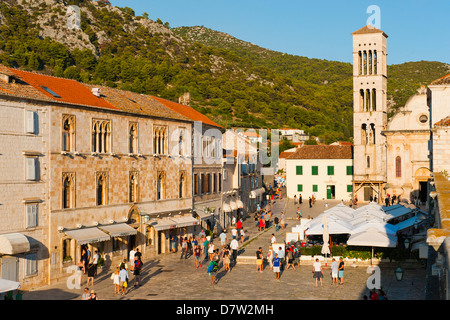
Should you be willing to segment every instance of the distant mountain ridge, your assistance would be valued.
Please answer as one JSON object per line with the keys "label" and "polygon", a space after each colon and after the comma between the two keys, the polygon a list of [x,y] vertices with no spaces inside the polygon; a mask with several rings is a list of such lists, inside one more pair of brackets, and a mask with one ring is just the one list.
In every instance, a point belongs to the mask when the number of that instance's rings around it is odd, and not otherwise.
{"label": "distant mountain ridge", "polygon": [[[302,129],[326,142],[352,139],[352,65],[347,63],[295,56],[269,50],[204,27],[184,27],[172,29],[168,22],[150,20],[147,13],[137,16],[131,8],[112,7],[107,1],[73,0],[3,0],[0,4],[0,63],[11,67],[40,72],[92,84],[99,84],[156,96],[175,101],[186,92],[190,93],[191,106],[224,127],[239,126],[262,128],[288,127]],[[389,75],[388,90],[394,106],[400,106],[419,87],[448,73],[448,64],[422,61],[392,66],[388,68]],[[77,5],[81,10],[81,29],[67,29],[67,10],[69,5]]]}

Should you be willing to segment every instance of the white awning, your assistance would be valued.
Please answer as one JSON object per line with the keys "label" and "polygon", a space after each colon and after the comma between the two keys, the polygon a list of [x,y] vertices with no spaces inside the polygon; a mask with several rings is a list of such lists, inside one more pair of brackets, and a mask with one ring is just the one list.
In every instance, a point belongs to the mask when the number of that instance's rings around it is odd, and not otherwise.
{"label": "white awning", "polygon": [[265,190],[262,186],[261,188],[255,189],[250,192],[249,198],[252,198],[253,199],[257,197],[257,196],[261,196],[265,191]]}
{"label": "white awning", "polygon": [[238,206],[236,202],[232,200],[231,200],[229,204],[232,210],[238,210]]}
{"label": "white awning", "polygon": [[198,209],[193,211],[197,214],[201,221],[208,220],[214,217],[213,216],[211,213],[207,212],[204,211],[204,210],[200,210]]}
{"label": "white awning", "polygon": [[4,234],[0,235],[0,254],[9,255],[13,255],[21,253],[30,252],[30,244],[27,237],[20,233],[11,233],[9,234]]}
{"label": "white awning", "polygon": [[0,279],[0,293],[3,293],[11,291],[16,290],[21,287],[19,282],[3,279]]}
{"label": "white awning", "polygon": [[233,211],[230,205],[231,204],[225,203],[223,205],[223,212],[224,212],[228,213]]}
{"label": "white awning", "polygon": [[106,233],[102,231],[96,227],[92,227],[90,228],[86,228],[82,229],[65,231],[66,235],[67,235],[74,239],[81,245],[98,242],[106,241],[110,240],[111,236]]}
{"label": "white awning", "polygon": [[163,219],[153,219],[147,222],[148,225],[152,226],[155,230],[156,231],[167,230],[172,229],[176,227],[176,222],[170,219],[165,218]]}
{"label": "white awning", "polygon": [[120,224],[116,224],[101,226],[99,226],[100,229],[108,233],[113,237],[117,237],[135,235],[137,234],[137,230],[125,223],[118,223]]}
{"label": "white awning", "polygon": [[243,202],[241,200],[237,200],[236,203],[238,207],[238,208],[242,209],[244,206]]}
{"label": "white awning", "polygon": [[176,226],[177,228],[184,227],[192,226],[200,224],[199,223],[199,221],[193,217],[191,216],[185,216],[181,217],[171,218],[176,224]]}

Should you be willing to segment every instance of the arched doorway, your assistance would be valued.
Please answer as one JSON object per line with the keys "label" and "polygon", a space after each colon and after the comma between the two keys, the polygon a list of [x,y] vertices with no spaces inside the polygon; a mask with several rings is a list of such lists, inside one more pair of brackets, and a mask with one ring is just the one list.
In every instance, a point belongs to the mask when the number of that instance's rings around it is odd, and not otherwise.
{"label": "arched doorway", "polygon": [[427,202],[428,188],[428,182],[431,178],[431,172],[428,168],[424,167],[417,169],[414,175],[415,184],[414,185],[414,197],[416,197],[423,203]]}
{"label": "arched doorway", "polygon": [[[127,223],[133,228],[138,230],[140,225],[140,213],[137,207],[136,206],[132,206],[130,210],[128,215],[128,219]],[[129,235],[128,238],[127,251],[127,255],[128,257],[130,251],[135,248],[139,245],[138,240],[138,235]]]}

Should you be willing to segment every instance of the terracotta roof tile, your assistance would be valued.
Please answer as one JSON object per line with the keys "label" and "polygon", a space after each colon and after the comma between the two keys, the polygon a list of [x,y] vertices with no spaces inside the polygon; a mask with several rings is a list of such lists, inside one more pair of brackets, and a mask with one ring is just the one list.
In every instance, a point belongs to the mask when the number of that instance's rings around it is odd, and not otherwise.
{"label": "terracotta roof tile", "polygon": [[388,37],[383,31],[376,28],[370,25],[367,25],[362,28],[350,34],[352,35],[359,34],[376,33],[382,33],[386,38]]}
{"label": "terracotta roof tile", "polygon": [[450,84],[450,74],[448,74],[444,76],[431,82],[431,85],[435,85]]}
{"label": "terracotta roof tile", "polygon": [[353,150],[352,146],[344,145],[345,146],[333,145],[304,145],[296,150],[296,151],[286,159],[353,159]]}
{"label": "terracotta roof tile", "polygon": [[[118,109],[105,100],[95,96],[89,88],[74,80],[50,76],[16,69],[8,68],[14,75],[24,82],[32,87],[51,100],[66,103],[81,105],[85,105],[116,110]],[[60,97],[56,97],[44,88],[48,88]]]}
{"label": "terracotta roof tile", "polygon": [[435,126],[442,127],[446,127],[450,126],[450,116],[445,117],[447,118],[442,119],[436,123],[435,122]]}
{"label": "terracotta roof tile", "polygon": [[149,96],[129,91],[122,90],[109,87],[89,84],[83,84],[91,90],[94,88],[100,88],[100,93],[101,97],[117,108],[123,111],[138,114],[142,114],[151,116],[167,118],[187,121],[191,121],[190,119],[180,114],[165,106],[161,103],[153,99]]}
{"label": "terracotta roof tile", "polygon": [[153,96],[148,96],[150,97],[161,103],[167,107],[177,112],[190,119],[195,121],[199,121],[203,123],[223,129],[225,129],[204,115],[192,108],[188,106],[183,105],[161,98]]}

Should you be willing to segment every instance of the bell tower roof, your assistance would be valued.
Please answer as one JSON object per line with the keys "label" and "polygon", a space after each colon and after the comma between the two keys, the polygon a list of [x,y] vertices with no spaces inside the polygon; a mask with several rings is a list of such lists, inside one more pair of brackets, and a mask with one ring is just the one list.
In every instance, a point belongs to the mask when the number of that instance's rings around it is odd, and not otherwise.
{"label": "bell tower roof", "polygon": [[360,29],[350,34],[352,35],[359,34],[376,33],[382,33],[387,39],[388,35],[383,32],[383,31],[376,28],[371,25],[366,25]]}

